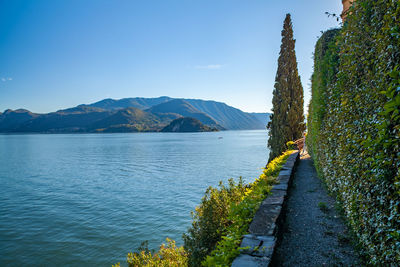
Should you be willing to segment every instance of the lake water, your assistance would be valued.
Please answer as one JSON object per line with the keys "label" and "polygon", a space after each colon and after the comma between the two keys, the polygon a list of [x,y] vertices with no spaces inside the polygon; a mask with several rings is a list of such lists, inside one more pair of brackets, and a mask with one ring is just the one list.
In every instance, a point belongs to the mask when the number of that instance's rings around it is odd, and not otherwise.
{"label": "lake water", "polygon": [[108,266],[119,261],[124,264],[127,253],[136,249],[142,241],[149,240],[149,248],[156,248],[168,237],[175,239],[181,245],[181,236],[191,224],[190,212],[198,205],[207,187],[217,185],[218,181],[243,176],[246,181],[253,181],[260,173],[267,160],[267,131],[230,131],[206,133],[148,133],[124,134],[0,135],[0,266]]}

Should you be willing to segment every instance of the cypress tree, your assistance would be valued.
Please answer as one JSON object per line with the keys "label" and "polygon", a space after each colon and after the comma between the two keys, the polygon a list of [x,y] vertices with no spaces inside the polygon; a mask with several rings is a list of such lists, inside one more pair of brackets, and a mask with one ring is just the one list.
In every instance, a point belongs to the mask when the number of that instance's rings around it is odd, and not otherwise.
{"label": "cypress tree", "polygon": [[282,40],[278,62],[278,67],[275,82],[272,101],[273,105],[271,119],[267,127],[269,130],[269,135],[268,146],[270,149],[269,161],[282,153],[286,148],[286,143],[301,138],[302,134],[305,129],[303,103],[304,105],[303,94],[303,90],[298,72],[295,50],[295,41],[293,38],[293,32],[291,18],[290,14],[287,14],[284,23],[282,33]]}

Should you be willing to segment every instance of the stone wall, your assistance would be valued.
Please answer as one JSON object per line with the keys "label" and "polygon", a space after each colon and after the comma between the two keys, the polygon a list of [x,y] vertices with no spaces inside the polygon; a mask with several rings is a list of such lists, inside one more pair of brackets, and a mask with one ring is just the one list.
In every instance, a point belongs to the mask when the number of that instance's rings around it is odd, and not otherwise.
{"label": "stone wall", "polygon": [[244,248],[239,256],[232,262],[232,267],[245,267],[268,266],[270,263],[273,255],[274,249],[281,236],[281,228],[284,216],[284,209],[289,186],[292,181],[293,173],[297,162],[299,158],[299,153],[298,151],[291,154],[281,171],[278,177],[278,184],[274,185],[269,196],[262,202],[251,223],[249,229],[249,234],[245,235],[241,243],[241,247]]}

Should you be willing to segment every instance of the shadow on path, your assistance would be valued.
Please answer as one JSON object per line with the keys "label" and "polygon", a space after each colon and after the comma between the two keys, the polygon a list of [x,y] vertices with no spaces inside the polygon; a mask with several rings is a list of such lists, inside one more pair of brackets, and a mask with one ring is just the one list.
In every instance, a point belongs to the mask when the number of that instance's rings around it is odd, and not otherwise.
{"label": "shadow on path", "polygon": [[335,208],[335,200],[328,195],[321,181],[317,176],[316,172],[309,155],[304,155],[301,159],[297,168],[289,194],[287,202],[287,207],[286,218],[283,227],[283,232],[282,241],[275,251],[272,266],[360,266],[359,258],[352,245],[347,232],[347,229]]}

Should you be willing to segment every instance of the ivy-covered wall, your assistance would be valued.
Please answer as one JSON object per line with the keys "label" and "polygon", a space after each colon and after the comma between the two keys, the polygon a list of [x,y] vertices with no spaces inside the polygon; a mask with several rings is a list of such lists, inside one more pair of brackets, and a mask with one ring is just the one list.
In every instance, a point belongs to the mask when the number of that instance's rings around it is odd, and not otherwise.
{"label": "ivy-covered wall", "polygon": [[380,265],[400,263],[400,87],[400,0],[358,0],[351,9],[341,30],[326,31],[316,44],[314,73],[312,79],[312,98],[310,103],[308,120],[309,132],[307,139],[309,148],[319,173],[324,179],[330,190],[335,193],[342,204],[348,221],[358,238],[369,264]]}

